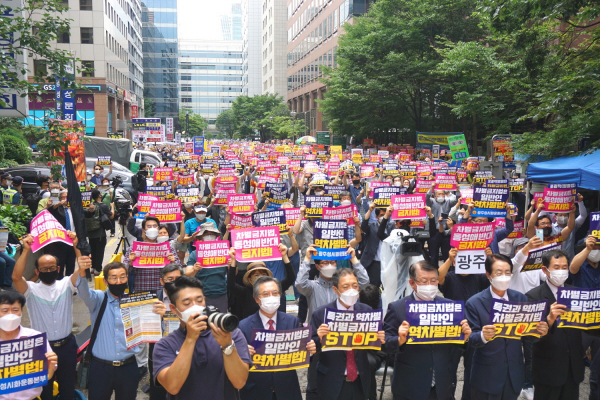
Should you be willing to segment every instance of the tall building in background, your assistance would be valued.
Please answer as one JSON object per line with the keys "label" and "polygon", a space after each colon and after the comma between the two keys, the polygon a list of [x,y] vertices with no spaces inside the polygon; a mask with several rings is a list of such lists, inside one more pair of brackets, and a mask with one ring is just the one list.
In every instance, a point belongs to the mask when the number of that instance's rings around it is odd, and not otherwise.
{"label": "tall building in background", "polygon": [[287,80],[286,72],[287,64],[287,15],[286,0],[264,0],[262,4],[261,18],[262,28],[262,93],[276,94],[280,96],[285,100],[287,96],[287,88],[286,84]]}
{"label": "tall building in background", "polygon": [[287,0],[287,100],[289,109],[297,112],[296,118],[302,118],[313,136],[319,131],[328,130],[322,115],[317,106],[316,99],[322,99],[327,88],[318,80],[323,76],[319,66],[325,65],[331,67],[337,66],[336,52],[338,45],[338,39],[343,23],[351,23],[353,17],[366,13],[370,5],[375,0],[333,0],[329,2],[318,0]]}
{"label": "tall building in background", "polygon": [[232,40],[242,40],[242,7],[241,3],[235,3],[230,7],[232,7],[230,15],[221,15],[221,24],[223,40],[229,41]]}
{"label": "tall building in background", "polygon": [[178,66],[178,41],[177,18],[177,0],[142,0],[143,48],[144,82],[144,97],[147,101],[146,117],[160,117],[163,123],[166,123],[166,118],[175,118],[175,126],[177,126],[179,111]]}
{"label": "tall building in background", "polygon": [[235,98],[242,94],[242,41],[221,41],[179,40],[179,62],[180,100],[182,109],[189,109],[207,119],[209,124],[208,132],[216,132],[215,124],[217,116],[222,112],[230,108]]}
{"label": "tall building in background", "polygon": [[[122,132],[125,137],[131,137],[129,124],[133,110],[143,104],[144,79],[142,65],[142,41],[141,4],[139,0],[62,0],[63,4],[69,7],[66,17],[71,18],[70,31],[59,35],[57,42],[52,45],[59,49],[70,51],[73,56],[82,60],[80,67],[84,67],[86,71],[76,74],[76,80],[86,88],[76,92],[75,117],[85,125],[85,134],[106,137],[108,132]],[[25,119],[25,124],[44,126],[44,118],[55,105],[55,84],[39,84],[37,93],[29,94],[29,117]],[[54,71],[49,71],[44,60],[40,59],[28,58],[29,82],[39,81],[41,77],[53,76]],[[41,18],[35,13],[33,18]]]}
{"label": "tall building in background", "polygon": [[250,97],[262,94],[262,67],[261,59],[262,55],[261,38],[261,0],[242,0],[242,94]]}

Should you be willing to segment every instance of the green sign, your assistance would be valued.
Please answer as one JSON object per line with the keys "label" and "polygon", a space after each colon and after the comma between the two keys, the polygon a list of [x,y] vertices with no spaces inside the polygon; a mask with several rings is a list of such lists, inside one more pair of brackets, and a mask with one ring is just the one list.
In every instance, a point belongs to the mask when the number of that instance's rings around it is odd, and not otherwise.
{"label": "green sign", "polygon": [[468,148],[464,134],[457,135],[448,137],[448,143],[452,156],[453,160],[460,160],[468,158],[469,156]]}
{"label": "green sign", "polygon": [[334,136],[332,140],[332,145],[337,146],[335,145],[342,146],[342,150],[346,148],[346,143],[347,141],[345,136]]}
{"label": "green sign", "polygon": [[331,138],[330,140],[331,135],[329,131],[317,131],[316,134],[317,144],[322,145],[329,146],[331,143]]}

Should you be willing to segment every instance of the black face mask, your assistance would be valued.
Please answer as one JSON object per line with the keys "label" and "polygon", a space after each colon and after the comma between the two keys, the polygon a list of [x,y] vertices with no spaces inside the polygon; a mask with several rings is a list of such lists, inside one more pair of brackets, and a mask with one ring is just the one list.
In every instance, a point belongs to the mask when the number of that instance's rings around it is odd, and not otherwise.
{"label": "black face mask", "polygon": [[126,283],[118,284],[108,284],[109,290],[114,296],[119,297],[123,295],[128,286],[128,285],[127,281]]}
{"label": "black face mask", "polygon": [[173,281],[171,282],[166,282],[164,285],[164,290],[167,295],[168,296],[174,288],[175,284],[175,282]]}
{"label": "black face mask", "polygon": [[352,182],[355,186],[356,185],[360,184],[360,180],[352,180]]}
{"label": "black face mask", "polygon": [[543,230],[544,237],[550,237],[552,233],[552,227],[544,227]]}
{"label": "black face mask", "polygon": [[38,270],[38,275],[41,282],[45,284],[51,285],[52,284],[57,280],[59,271],[57,270],[53,271],[47,272],[39,272]]}
{"label": "black face mask", "polygon": [[144,170],[140,171],[139,170],[139,174],[144,176],[148,176],[148,171]]}

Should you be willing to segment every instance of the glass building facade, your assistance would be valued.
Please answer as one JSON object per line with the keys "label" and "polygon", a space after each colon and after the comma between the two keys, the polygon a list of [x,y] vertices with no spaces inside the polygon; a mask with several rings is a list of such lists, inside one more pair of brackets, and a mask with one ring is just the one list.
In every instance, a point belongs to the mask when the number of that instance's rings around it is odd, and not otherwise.
{"label": "glass building facade", "polygon": [[[173,118],[178,119],[179,112],[178,45],[177,20],[177,0],[143,0],[142,5],[144,88],[144,98],[149,100],[153,109],[153,116],[162,118],[164,124],[166,118]],[[149,110],[145,109],[148,117]]]}
{"label": "glass building facade", "polygon": [[216,118],[221,112],[230,108],[234,100],[242,94],[242,41],[187,41],[181,40],[179,44],[180,55],[179,60],[180,100],[182,108],[188,108],[207,119],[209,123],[209,131],[214,131]]}

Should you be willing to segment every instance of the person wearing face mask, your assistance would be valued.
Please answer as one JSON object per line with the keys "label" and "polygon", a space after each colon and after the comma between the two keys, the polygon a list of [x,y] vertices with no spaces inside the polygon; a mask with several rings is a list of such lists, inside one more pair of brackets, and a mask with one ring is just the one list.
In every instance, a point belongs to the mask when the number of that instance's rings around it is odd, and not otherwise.
{"label": "person wearing face mask", "polygon": [[[508,203],[506,206],[507,213],[505,219],[505,227],[495,229],[493,237],[489,247],[494,255],[500,253],[500,252],[498,243],[507,238],[514,229],[514,221],[517,215],[510,215],[510,206]],[[493,221],[494,220],[486,217],[472,216],[472,211],[475,207],[475,204],[471,202],[468,206],[462,217],[459,221],[459,223],[466,223],[485,224]]]}
{"label": "person wearing face mask", "polygon": [[[556,303],[558,287],[573,287],[564,283],[569,275],[569,262],[568,255],[563,250],[552,250],[544,253],[542,257],[542,271],[547,277],[546,281],[539,286],[527,292],[528,301],[540,301],[547,300],[546,308],[547,322],[551,328],[548,334],[541,340],[533,343],[532,378],[535,389],[535,399],[549,399],[566,400],[579,398],[579,384],[584,380],[585,364],[582,356],[585,352],[583,344],[583,332],[578,329],[557,329],[556,322],[557,317],[565,313],[567,306]],[[585,332],[592,334],[596,337],[600,336],[599,330],[590,330]]]}
{"label": "person wearing face mask", "polygon": [[[160,275],[160,283],[163,287],[157,291],[158,299],[153,309],[154,313],[159,314],[162,319],[169,308],[170,301],[168,295],[169,292],[172,288],[175,280],[183,275],[183,271],[181,267],[174,263],[169,263],[162,268]],[[149,382],[150,387],[148,392],[150,400],[167,400],[167,392],[164,387],[157,385],[153,374],[153,355],[155,343],[149,343],[148,348],[148,360]]]}
{"label": "person wearing face mask", "polygon": [[600,268],[597,267],[600,265],[600,242],[598,242],[594,236],[590,235],[586,239],[585,246],[573,259],[569,269],[573,279],[573,285],[577,287],[586,288],[600,288]]}
{"label": "person wearing face mask", "polygon": [[[227,288],[232,302],[239,305],[235,311],[235,313],[240,319],[244,319],[257,312],[259,307],[253,299],[253,292],[252,290],[255,280],[262,276],[266,276],[273,277],[273,273],[264,262],[253,262],[248,265],[245,274],[242,270],[240,273],[237,268],[237,262],[235,259],[235,252],[232,248],[230,251],[230,261],[227,273]],[[280,301],[278,307],[279,311],[286,312],[286,302],[285,291],[295,282],[296,276],[288,256],[289,250],[285,244],[280,243],[279,249],[286,274],[280,282],[282,288]],[[243,273],[242,284],[238,283],[237,275]]]}
{"label": "person wearing face mask", "polygon": [[[471,399],[475,400],[486,399],[498,399],[517,400],[524,385],[525,371],[522,341],[530,340],[529,338],[518,340],[495,337],[496,329],[494,325],[489,324],[491,307],[493,299],[503,300],[513,302],[528,302],[527,296],[510,288],[512,265],[510,258],[500,254],[493,254],[487,257],[485,264],[486,274],[491,283],[490,290],[484,290],[470,298],[465,305],[466,316],[472,331],[470,338],[470,344],[474,349],[471,372]],[[537,333],[543,337],[548,333],[548,324],[545,320],[537,325]]]}
{"label": "person wearing face mask", "polygon": [[[167,263],[174,263],[181,266],[181,263],[177,254],[175,240],[169,240],[169,231],[165,225],[159,225],[156,218],[149,217],[142,223],[144,243],[160,243],[169,242],[169,253],[167,259]],[[156,290],[161,288],[159,278],[162,266],[155,268],[132,268],[133,287],[131,288],[133,293]],[[132,265],[137,256],[136,252],[132,252],[133,246],[130,246],[125,253],[123,259],[124,265],[128,268]],[[178,240],[182,239],[181,234]]]}
{"label": "person wearing face mask", "polygon": [[369,210],[366,212],[365,217],[361,224],[361,229],[364,234],[364,249],[361,258],[361,264],[364,265],[369,277],[369,282],[377,287],[381,286],[381,246],[382,242],[377,234],[379,230],[380,225],[384,220],[385,209],[376,208],[375,202],[369,203]]}
{"label": "person wearing face mask", "polygon": [[[78,279],[78,270],[66,279],[59,280],[61,267],[56,256],[50,255],[43,255],[34,262],[36,275],[41,281],[35,282],[26,280],[23,276],[31,250],[31,245],[34,240],[32,236],[28,235],[22,239],[22,252],[16,263],[12,276],[16,290],[24,295],[28,302],[28,311],[32,328],[37,331],[46,332],[51,347],[60,359],[60,365],[54,376],[60,387],[61,398],[72,400],[74,396],[78,345],[72,332],[73,324],[73,295],[76,291],[76,286]],[[42,400],[52,400],[52,385],[45,385],[41,396]],[[78,243],[77,236],[72,232],[68,232],[69,237],[73,240],[73,247]]]}
{"label": "person wearing face mask", "polygon": [[[228,310],[227,286],[226,281],[227,265],[213,268],[202,268],[202,264],[197,261],[197,253],[194,249],[189,256],[185,273],[188,276],[194,276],[202,282],[205,288],[204,292],[206,304],[211,305],[221,310]],[[195,239],[200,242],[210,242],[220,240],[220,233],[211,222],[204,222],[197,233]]]}
{"label": "person wearing face mask", "polygon": [[92,329],[98,324],[97,336],[93,346],[87,351],[91,351],[91,357],[88,386],[89,400],[110,400],[114,392],[114,399],[136,399],[138,384],[140,377],[140,370],[137,363],[136,356],[141,350],[140,345],[129,349],[125,340],[125,330],[119,302],[128,286],[128,273],[127,268],[123,263],[117,262],[108,263],[103,269],[104,282],[107,288],[105,291],[89,289],[85,271],[91,267],[92,263],[90,256],[81,256],[77,250],[78,255],[79,275],[77,286],[78,294],[89,310],[91,319]]}
{"label": "person wearing face mask", "polygon": [[207,214],[208,210],[205,206],[201,205],[195,205],[194,208],[194,219],[190,219],[185,222],[185,236],[183,242],[189,244],[189,251],[191,252],[195,250],[193,243],[195,241],[200,229],[203,224],[207,223],[211,223],[215,228],[219,226],[214,219],[207,218]]}
{"label": "person wearing face mask", "polygon": [[91,252],[93,267],[91,271],[94,275],[98,275],[99,271],[102,270],[102,264],[104,256],[104,252],[107,242],[106,231],[100,222],[101,216],[104,215],[111,219],[114,218],[114,203],[111,208],[105,204],[100,202],[101,192],[97,189],[93,189],[91,195],[91,203],[88,210],[84,210],[84,216],[86,219],[86,224],[89,242],[91,248]]}
{"label": "person wearing face mask", "polygon": [[[361,194],[362,188],[360,174],[356,173],[349,174],[345,173],[343,177],[343,183],[346,187],[350,194],[352,203],[358,207],[361,205],[357,202],[357,197]],[[350,177],[350,182],[348,181]]]}
{"label": "person wearing face mask", "polygon": [[[20,293],[13,291],[4,291],[0,293],[0,343],[3,347],[11,345],[2,344],[3,342],[38,335],[42,333],[37,330],[27,328],[21,325],[22,314],[26,301],[25,297]],[[48,363],[48,372],[47,381],[44,386],[27,389],[6,394],[0,395],[0,399],[7,400],[17,399],[30,400],[38,398],[46,386],[52,387],[51,381],[55,373],[58,358],[46,340],[46,351],[45,356]]]}
{"label": "person wearing face mask", "polygon": [[[426,400],[431,399],[448,399],[454,396],[457,365],[456,359],[463,346],[454,344],[438,344],[406,345],[410,326],[406,319],[407,301],[423,301],[437,303],[449,302],[450,300],[443,297],[437,296],[439,279],[437,268],[427,261],[420,261],[409,266],[409,283],[412,289],[413,293],[389,304],[384,320],[385,342],[381,349],[390,354],[396,354],[393,376],[391,386],[394,399]],[[471,329],[466,319],[460,322],[466,341],[470,339]]]}
{"label": "person wearing face mask", "polygon": [[132,187],[135,191],[134,196],[137,203],[137,197],[139,193],[145,193],[147,186],[147,178],[149,174],[150,170],[149,166],[145,163],[140,163],[138,172],[132,177]]}
{"label": "person wearing face mask", "polygon": [[[569,236],[564,241],[562,245],[562,250],[566,252],[570,259],[573,259],[575,252],[575,237],[577,232],[587,218],[588,212],[584,204],[582,195],[579,192],[577,195],[578,199],[577,203],[579,214],[575,219],[575,225]],[[553,230],[552,234],[556,235],[562,232],[568,225],[570,213],[556,213],[556,221],[552,226]]]}
{"label": "person wearing face mask", "polygon": [[[339,399],[366,400],[370,392],[371,374],[367,350],[352,350],[348,351],[336,350],[321,352],[322,340],[330,331],[329,326],[324,323],[327,307],[339,310],[371,310],[370,306],[357,302],[359,295],[359,278],[355,269],[343,268],[334,273],[331,278],[332,287],[334,294],[334,300],[322,305],[315,310],[311,317],[312,337],[316,347],[316,353],[313,358],[317,357],[316,368],[318,372],[316,382],[318,395],[322,399]],[[385,332],[380,330],[377,334],[378,339],[385,344]]]}
{"label": "person wearing face mask", "polygon": [[[427,206],[431,207],[435,222],[436,231],[439,230],[439,219],[442,213],[449,214],[451,210],[457,203],[457,197],[453,193],[448,194],[443,190],[435,190],[436,183],[433,181],[431,188],[426,195],[426,202]],[[438,265],[440,248],[444,239],[443,235],[438,233],[427,240],[431,261],[434,265]],[[444,247],[442,250],[442,259],[445,260],[448,256],[449,247]]]}
{"label": "person wearing face mask", "polygon": [[94,170],[94,174],[91,179],[91,182],[97,185],[101,185],[103,179],[108,177],[112,174],[113,170],[113,166],[111,162],[109,172],[105,175],[103,175],[104,169],[104,167],[99,165],[95,165]]}
{"label": "person wearing face mask", "polygon": [[[113,203],[115,199],[115,189],[110,187],[110,182],[108,178],[104,177],[101,181],[101,186],[104,188],[98,188],[101,192],[101,202],[105,204],[110,207],[114,207]],[[115,228],[116,228],[115,224],[116,222],[114,218],[111,221],[110,237],[115,237]]]}
{"label": "person wearing face mask", "polygon": [[[261,276],[254,281],[253,288],[253,298],[260,308],[257,312],[241,321],[239,327],[249,344],[251,342],[253,329],[280,331],[294,329],[299,327],[298,319],[293,316],[278,310],[283,290],[278,279],[266,276]],[[296,370],[266,373],[258,372],[250,372],[247,383],[240,392],[240,400],[261,400],[265,399],[282,400],[301,400],[302,396]],[[312,339],[305,348],[312,354],[317,349]],[[255,354],[255,349],[249,345],[249,353],[251,357]]]}
{"label": "person wearing face mask", "polygon": [[568,214],[569,216],[566,227],[556,233],[553,232],[552,221],[548,215],[540,216],[540,212],[544,209],[544,205],[541,201],[537,207],[535,212],[530,217],[527,227],[527,234],[526,236],[530,238],[536,235],[536,229],[543,229],[544,239],[544,244],[557,243],[563,242],[569,238],[575,227],[575,212],[576,208],[574,204],[571,205],[571,208]]}
{"label": "person wearing face mask", "polygon": [[191,399],[200,397],[208,399],[237,400],[239,396],[238,392],[246,384],[251,363],[247,341],[239,328],[227,333],[211,323],[208,327],[206,315],[202,315],[205,307],[204,288],[201,282],[193,277],[184,276],[175,280],[169,292],[170,310],[180,318],[180,328],[162,338],[155,344],[153,356],[154,366],[153,370],[156,381],[166,389],[172,399]]}

